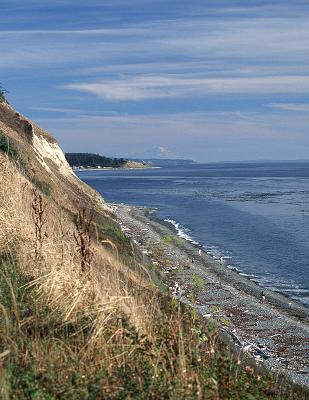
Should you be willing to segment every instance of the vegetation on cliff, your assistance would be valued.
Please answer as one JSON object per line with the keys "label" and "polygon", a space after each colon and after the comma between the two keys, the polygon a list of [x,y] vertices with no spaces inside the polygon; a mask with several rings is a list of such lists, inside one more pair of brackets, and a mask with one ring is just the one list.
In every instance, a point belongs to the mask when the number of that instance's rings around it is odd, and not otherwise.
{"label": "vegetation on cliff", "polygon": [[0,102],[7,102],[6,96],[7,92],[1,85],[0,83]]}
{"label": "vegetation on cliff", "polygon": [[5,136],[3,132],[0,129],[0,151],[4,152],[6,154],[13,160],[17,163],[22,163],[21,158],[12,140]]}

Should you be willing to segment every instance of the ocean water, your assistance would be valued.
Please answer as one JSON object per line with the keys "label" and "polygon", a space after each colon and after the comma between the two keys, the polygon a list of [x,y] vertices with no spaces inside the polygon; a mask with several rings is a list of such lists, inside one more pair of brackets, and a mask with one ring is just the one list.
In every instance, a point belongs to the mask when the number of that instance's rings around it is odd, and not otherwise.
{"label": "ocean water", "polygon": [[309,161],[303,162],[277,162],[221,163],[179,165],[143,170],[82,171],[78,173],[79,177],[102,194],[108,202],[134,204],[155,208],[157,217],[168,221],[174,225],[179,235],[203,245],[206,251],[214,257],[225,257],[225,263],[228,268],[236,268],[241,273],[263,286],[282,293],[309,307]]}

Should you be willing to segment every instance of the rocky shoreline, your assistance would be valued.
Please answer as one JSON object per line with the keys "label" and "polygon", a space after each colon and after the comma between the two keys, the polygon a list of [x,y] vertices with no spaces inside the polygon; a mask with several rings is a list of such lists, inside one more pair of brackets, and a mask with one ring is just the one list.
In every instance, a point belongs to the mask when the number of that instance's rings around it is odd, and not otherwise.
{"label": "rocky shoreline", "polygon": [[[229,342],[237,353],[242,357],[248,358],[258,366],[269,369],[295,383],[309,388],[309,316],[308,309],[282,295],[265,289],[245,277],[221,264],[220,260],[216,260],[208,254],[200,247],[177,236],[175,231],[171,225],[163,223],[151,216],[151,210],[143,207],[135,207],[122,205],[111,205],[124,232],[131,237],[140,250],[144,257],[143,263],[160,273],[162,280],[174,293],[179,300],[195,308],[204,318],[217,324],[224,340]],[[261,298],[262,290],[265,296],[265,301]]]}

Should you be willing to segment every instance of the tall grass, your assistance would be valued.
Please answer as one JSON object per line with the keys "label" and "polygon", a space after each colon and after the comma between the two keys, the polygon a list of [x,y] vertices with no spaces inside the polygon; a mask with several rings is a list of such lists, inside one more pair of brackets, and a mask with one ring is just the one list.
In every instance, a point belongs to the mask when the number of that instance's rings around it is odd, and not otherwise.
{"label": "tall grass", "polygon": [[[4,159],[0,168],[0,289],[0,399],[221,399],[295,399],[301,397],[286,390],[283,396],[277,389],[273,377],[260,377],[250,369],[242,368],[227,349],[219,342],[216,330],[203,324],[195,313],[168,296],[163,296],[144,273],[123,264],[113,249],[114,244],[111,238],[110,251],[102,246],[95,226],[90,227],[84,217],[76,211],[77,219],[75,224],[45,195],[33,190],[32,184],[26,180],[9,160]],[[122,240],[117,230],[109,236]],[[87,252],[80,250],[86,242]]]}
{"label": "tall grass", "polygon": [[168,298],[162,301],[157,310],[162,314],[153,327],[150,335],[139,332],[120,309],[115,313],[102,317],[101,311],[95,308],[65,321],[60,310],[51,310],[35,290],[35,285],[25,278],[15,263],[6,261],[1,262],[1,311],[4,323],[1,324],[1,356],[0,392],[3,399],[51,399],[55,398],[78,399],[132,398],[137,399],[172,399],[263,398],[278,398],[271,380],[261,380],[256,376],[242,372],[227,350],[218,346],[215,332],[204,329],[195,315]]}
{"label": "tall grass", "polygon": [[8,102],[6,98],[6,94],[8,93],[7,90],[4,89],[0,83],[0,103],[3,102],[7,103]]}
{"label": "tall grass", "polygon": [[0,130],[0,151],[4,152],[7,156],[11,158],[19,167],[24,168],[25,164],[20,155],[16,147],[12,141]]}

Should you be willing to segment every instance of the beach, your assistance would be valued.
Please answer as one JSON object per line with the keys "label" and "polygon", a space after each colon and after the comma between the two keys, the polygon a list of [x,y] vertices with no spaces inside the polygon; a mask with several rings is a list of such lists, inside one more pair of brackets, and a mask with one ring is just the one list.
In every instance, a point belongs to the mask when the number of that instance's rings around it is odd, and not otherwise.
{"label": "beach", "polygon": [[229,343],[238,356],[252,362],[259,368],[266,368],[296,384],[309,386],[309,354],[308,349],[309,337],[308,310],[300,304],[285,296],[263,288],[237,271],[229,268],[228,260],[215,258],[206,252],[204,248],[196,243],[179,237],[172,224],[153,218],[151,209],[121,204],[110,204],[123,231],[131,238],[142,254],[143,264],[160,276],[163,283],[179,300],[195,309],[205,320],[217,324],[222,340]]}

